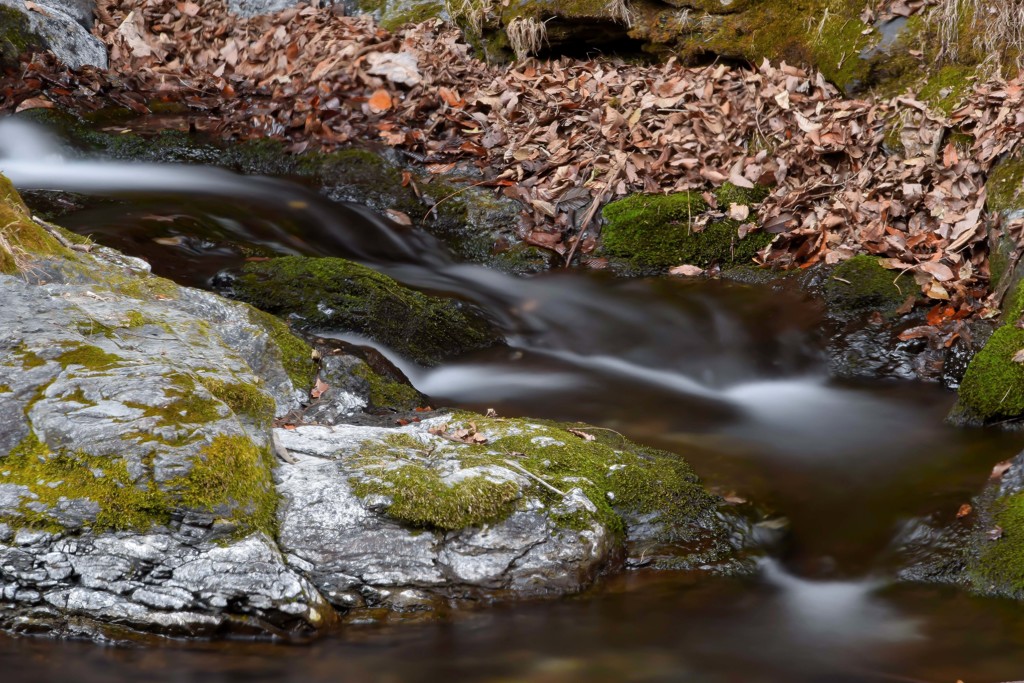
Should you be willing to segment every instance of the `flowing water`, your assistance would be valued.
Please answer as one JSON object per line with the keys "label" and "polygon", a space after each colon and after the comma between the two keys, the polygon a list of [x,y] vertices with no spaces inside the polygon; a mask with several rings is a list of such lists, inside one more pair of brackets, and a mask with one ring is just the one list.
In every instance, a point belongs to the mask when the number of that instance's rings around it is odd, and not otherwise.
{"label": "flowing water", "polygon": [[240,681],[245,680],[732,681],[994,681],[1024,678],[1024,611],[1017,603],[972,597],[947,588],[895,584],[887,546],[908,519],[935,512],[952,520],[959,505],[982,489],[991,466],[1024,446],[1020,435],[951,429],[942,422],[955,397],[935,385],[887,381],[841,383],[828,379],[822,354],[822,309],[816,301],[797,291],[708,281],[615,278],[610,275],[563,271],[521,279],[454,261],[431,237],[393,225],[359,206],[329,202],[300,187],[267,178],[239,177],[217,169],[62,160],[58,148],[37,133],[0,122],[0,169],[22,189],[53,189],[117,197],[64,217],[62,224],[152,262],[155,271],[184,283],[206,287],[214,275],[254,254],[288,253],[343,256],[359,260],[415,287],[462,298],[478,305],[507,333],[509,346],[421,369],[382,349],[437,404],[564,420],[581,420],[684,455],[715,490],[752,499],[790,519],[790,539],[778,560],[766,561],[755,579],[718,579],[640,570],[608,578],[584,595],[558,601],[496,606],[420,624],[353,624],[306,647],[253,644],[158,645],[145,649],[106,649],[82,644],[0,639],[0,658],[13,682],[53,681],[70,673],[80,680]]}

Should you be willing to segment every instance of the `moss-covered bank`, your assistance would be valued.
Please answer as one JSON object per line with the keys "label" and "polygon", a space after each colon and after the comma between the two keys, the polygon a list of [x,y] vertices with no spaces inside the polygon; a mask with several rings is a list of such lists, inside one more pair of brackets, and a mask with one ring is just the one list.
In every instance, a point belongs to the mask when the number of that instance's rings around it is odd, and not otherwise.
{"label": "moss-covered bank", "polygon": [[861,254],[843,262],[832,268],[822,289],[823,295],[831,313],[840,315],[876,311],[884,313],[893,313],[909,296],[917,293],[917,288],[911,276],[883,268],[877,257]]}
{"label": "moss-covered bank", "polygon": [[69,251],[31,219],[31,214],[7,178],[0,174],[0,273],[11,274],[18,272],[31,257],[38,256],[71,255]]}
{"label": "moss-covered bank", "polygon": [[491,346],[500,341],[500,336],[482,317],[466,305],[454,300],[430,297],[402,286],[388,277],[362,266],[342,259],[286,257],[247,264],[234,284],[234,296],[275,315],[298,317],[304,328],[351,332],[367,336],[422,365],[434,365],[444,358]]}

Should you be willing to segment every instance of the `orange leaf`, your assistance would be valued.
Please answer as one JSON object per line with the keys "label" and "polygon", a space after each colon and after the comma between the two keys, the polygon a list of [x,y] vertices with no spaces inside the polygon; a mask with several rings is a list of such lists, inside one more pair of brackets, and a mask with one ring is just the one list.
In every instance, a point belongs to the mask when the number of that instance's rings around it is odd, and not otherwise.
{"label": "orange leaf", "polygon": [[369,98],[368,103],[371,110],[375,113],[382,113],[391,109],[393,105],[392,98],[388,91],[383,89],[379,89]]}
{"label": "orange leaf", "polygon": [[439,95],[450,107],[458,109],[463,107],[466,103],[456,92],[442,86],[439,90]]}

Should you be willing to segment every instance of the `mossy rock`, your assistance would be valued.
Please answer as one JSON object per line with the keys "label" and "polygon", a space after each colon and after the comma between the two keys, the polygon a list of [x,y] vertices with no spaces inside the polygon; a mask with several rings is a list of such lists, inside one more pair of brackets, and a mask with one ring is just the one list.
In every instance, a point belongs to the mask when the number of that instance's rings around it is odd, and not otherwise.
{"label": "mossy rock", "polygon": [[[984,514],[988,519],[987,529],[978,530],[978,551],[969,561],[968,574],[975,589],[986,594],[996,594],[1024,600],[1024,493],[1018,492],[1011,495],[1004,496],[986,504]],[[999,528],[998,538],[993,539],[982,535],[983,531]]]}
{"label": "mossy rock", "polygon": [[456,300],[431,297],[405,287],[384,275],[352,262],[335,258],[286,257],[247,264],[234,283],[234,296],[259,308],[279,316],[296,317],[304,328],[351,332],[367,336],[410,359],[424,365],[435,365],[445,358],[492,346],[501,340],[499,333],[474,309]]}
{"label": "mossy rock", "polygon": [[[737,232],[738,222],[731,220],[721,220],[710,224],[698,233],[693,228],[693,220],[707,209],[707,205],[697,192],[684,192],[666,195],[633,195],[606,205],[602,212],[607,222],[602,231],[603,252],[610,256],[625,258],[635,265],[642,267],[667,267],[682,264],[688,264],[706,267],[714,263],[725,267],[749,263],[757,252],[772,242],[773,236],[761,231],[755,231],[740,239]],[[749,203],[751,196],[730,190],[723,194],[724,199],[732,199],[731,203]]]}
{"label": "mossy rock", "polygon": [[[634,444],[616,433],[580,425],[572,426],[540,420],[487,418],[473,413],[456,413],[448,424],[450,430],[471,426],[488,440],[484,443],[433,443],[430,457],[415,459],[407,455],[427,449],[424,441],[404,432],[382,442],[366,442],[356,459],[357,469],[365,474],[353,477],[354,492],[362,498],[385,496],[388,515],[409,526],[442,531],[450,531],[502,521],[525,501],[519,484],[493,475],[488,467],[510,471],[509,459],[563,492],[580,487],[597,509],[557,520],[564,528],[585,529],[596,521],[624,541],[628,519],[643,518],[660,527],[658,541],[683,543],[702,538],[719,513],[720,499],[707,491],[683,457]],[[458,477],[455,483],[444,481],[433,463],[456,457],[462,469],[478,472],[477,476]],[[529,496],[538,496],[549,506],[560,502],[561,496],[548,488],[533,487]]]}
{"label": "mossy rock", "polygon": [[361,12],[372,14],[382,28],[393,31],[408,24],[418,24],[434,18],[448,19],[448,15],[445,9],[445,3],[434,0],[358,0],[356,4]]}
{"label": "mossy rock", "polygon": [[62,246],[58,241],[32,220],[31,214],[8,179],[0,174],[0,273],[11,274],[18,272],[31,258],[53,256],[67,256],[72,253]]}
{"label": "mossy rock", "polygon": [[20,55],[33,49],[40,48],[43,44],[39,36],[31,31],[28,20],[24,13],[6,6],[0,5],[0,67],[14,65]]}
{"label": "mossy rock", "polygon": [[951,423],[961,425],[976,425],[994,422],[1013,424],[1024,415],[1024,364],[1014,360],[1015,355],[1024,348],[1024,330],[1019,326],[1024,312],[1024,283],[1020,283],[1009,294],[1004,304],[1003,325],[994,332],[985,345],[970,361],[959,389],[957,403],[952,410],[948,419]]}
{"label": "mossy rock", "polygon": [[832,269],[823,287],[823,294],[830,311],[838,315],[870,311],[879,311],[885,313],[891,313],[903,303],[909,295],[916,293],[917,289],[912,278],[886,269],[881,266],[877,257],[866,255],[857,255]]}

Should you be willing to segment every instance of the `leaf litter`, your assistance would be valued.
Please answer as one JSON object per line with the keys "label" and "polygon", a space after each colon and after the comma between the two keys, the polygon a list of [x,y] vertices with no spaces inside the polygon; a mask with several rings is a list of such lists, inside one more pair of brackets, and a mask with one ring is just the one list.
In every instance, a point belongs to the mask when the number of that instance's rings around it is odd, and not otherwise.
{"label": "leaf litter", "polygon": [[[157,102],[186,105],[197,128],[226,139],[279,138],[294,152],[372,143],[394,147],[430,173],[463,175],[522,204],[518,233],[525,242],[601,268],[608,261],[595,257],[602,204],[632,193],[705,192],[728,182],[743,188],[767,187],[771,193],[754,211],[738,204],[720,208],[747,233],[761,229],[777,237],[756,258],[761,265],[788,269],[841,261],[860,253],[878,255],[887,269],[913,274],[923,296],[951,311],[927,326],[950,340],[969,314],[989,315],[998,302],[988,299],[986,177],[998,159],[1019,150],[1024,129],[1024,79],[978,82],[960,107],[947,116],[908,93],[891,99],[846,99],[819,74],[784,63],[737,69],[723,64],[688,69],[673,59],[654,65],[627,64],[613,59],[526,60],[499,67],[477,60],[459,30],[435,20],[388,33],[367,17],[350,17],[304,4],[270,15],[245,19],[229,14],[223,2],[194,3],[171,0],[99,1],[95,32],[110,46],[111,70],[67,70],[50,55],[37,55],[0,79],[0,109],[10,111],[49,104],[80,111],[116,105],[147,114]],[[1020,243],[1024,218],[996,227]],[[890,3],[895,14],[918,10],[921,3]],[[673,272],[696,276],[691,267]]]}

